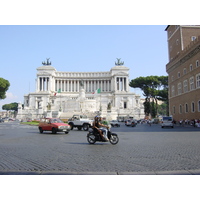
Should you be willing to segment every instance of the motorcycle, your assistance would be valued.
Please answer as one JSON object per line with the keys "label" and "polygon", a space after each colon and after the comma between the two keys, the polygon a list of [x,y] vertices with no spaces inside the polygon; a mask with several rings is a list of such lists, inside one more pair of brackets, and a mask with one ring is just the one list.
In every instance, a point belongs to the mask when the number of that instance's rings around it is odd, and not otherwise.
{"label": "motorcycle", "polygon": [[105,142],[109,142],[113,145],[117,144],[119,141],[118,135],[116,133],[112,133],[110,130],[110,128],[108,128],[107,135],[108,139],[109,139],[108,141],[102,138],[100,134],[99,133],[99,132],[93,130],[89,130],[89,133],[87,135],[87,140],[90,144],[94,144],[97,142],[95,141]]}

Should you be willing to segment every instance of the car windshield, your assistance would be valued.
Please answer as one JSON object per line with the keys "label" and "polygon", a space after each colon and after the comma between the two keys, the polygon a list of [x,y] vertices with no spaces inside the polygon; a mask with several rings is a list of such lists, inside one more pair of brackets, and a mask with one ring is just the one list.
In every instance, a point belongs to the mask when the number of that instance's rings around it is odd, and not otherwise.
{"label": "car windshield", "polygon": [[64,123],[58,118],[54,118],[56,119],[51,119],[51,123]]}
{"label": "car windshield", "polygon": [[172,117],[163,117],[163,121],[172,121]]}

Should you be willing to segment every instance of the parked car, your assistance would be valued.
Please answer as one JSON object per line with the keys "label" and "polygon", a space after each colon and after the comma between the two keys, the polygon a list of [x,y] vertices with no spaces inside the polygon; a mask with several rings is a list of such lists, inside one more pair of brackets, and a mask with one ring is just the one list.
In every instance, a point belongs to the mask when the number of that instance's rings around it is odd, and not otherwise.
{"label": "parked car", "polygon": [[161,122],[161,126],[162,128],[167,127],[175,128],[174,127],[173,118],[169,116],[165,116],[167,117],[163,117]]}
{"label": "parked car", "polygon": [[112,120],[111,122],[110,120],[110,124],[112,127],[116,127],[114,126],[119,127],[120,127],[120,123],[116,120]]}
{"label": "parked car", "polygon": [[0,119],[0,123],[3,122],[5,121],[2,119]]}
{"label": "parked car", "polygon": [[136,120],[132,120],[131,125],[133,127],[135,127],[137,125],[137,121]]}
{"label": "parked car", "polygon": [[130,126],[131,124],[131,120],[125,120],[125,124],[126,126]]}
{"label": "parked car", "polygon": [[41,119],[38,126],[40,133],[43,133],[43,131],[52,131],[52,133],[56,134],[58,132],[65,132],[67,134],[71,129],[70,125],[67,124],[62,122],[59,118],[44,118],[42,119]]}
{"label": "parked car", "polygon": [[126,127],[127,126],[135,127],[137,125],[137,121],[135,120],[126,120],[125,123]]}

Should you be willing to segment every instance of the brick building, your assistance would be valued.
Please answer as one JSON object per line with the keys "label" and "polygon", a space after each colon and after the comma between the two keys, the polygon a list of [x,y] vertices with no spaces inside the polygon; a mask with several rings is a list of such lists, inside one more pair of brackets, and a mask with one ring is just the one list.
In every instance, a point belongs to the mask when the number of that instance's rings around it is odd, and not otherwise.
{"label": "brick building", "polygon": [[168,42],[168,48],[169,62],[166,66],[166,70],[168,74],[169,92],[169,112],[175,120],[185,120],[200,119],[200,25],[170,25],[166,27]]}

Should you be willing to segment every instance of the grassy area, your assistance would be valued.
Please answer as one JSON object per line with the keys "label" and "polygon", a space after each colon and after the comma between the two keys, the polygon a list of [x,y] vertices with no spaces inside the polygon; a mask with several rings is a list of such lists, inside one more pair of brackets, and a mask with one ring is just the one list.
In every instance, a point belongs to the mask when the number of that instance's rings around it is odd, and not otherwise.
{"label": "grassy area", "polygon": [[38,122],[32,121],[34,122],[21,122],[21,124],[30,125],[36,125],[36,126],[40,123]]}

